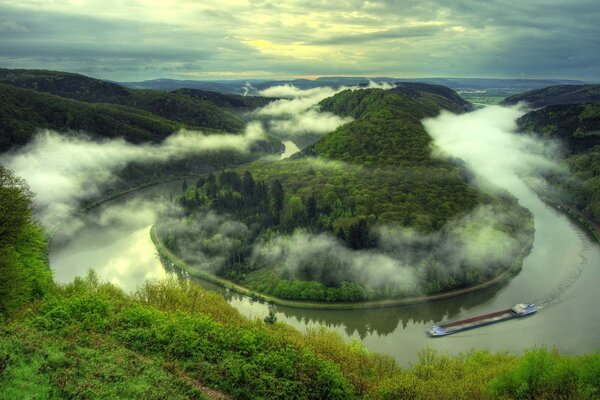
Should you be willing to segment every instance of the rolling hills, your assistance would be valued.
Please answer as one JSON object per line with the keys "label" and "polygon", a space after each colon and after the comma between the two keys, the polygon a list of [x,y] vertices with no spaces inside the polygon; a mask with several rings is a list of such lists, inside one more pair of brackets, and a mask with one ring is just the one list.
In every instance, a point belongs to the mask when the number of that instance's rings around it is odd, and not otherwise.
{"label": "rolling hills", "polygon": [[172,92],[128,89],[117,84],[75,74],[56,71],[36,70],[18,70],[0,69],[0,152],[28,142],[37,129],[51,129],[62,132],[85,132],[93,137],[104,138],[122,137],[133,143],[159,142],[174,132],[182,128],[210,131],[216,133],[223,131],[235,133],[241,132],[246,123],[242,113],[267,104],[271,99],[232,95],[188,89],[182,89]]}

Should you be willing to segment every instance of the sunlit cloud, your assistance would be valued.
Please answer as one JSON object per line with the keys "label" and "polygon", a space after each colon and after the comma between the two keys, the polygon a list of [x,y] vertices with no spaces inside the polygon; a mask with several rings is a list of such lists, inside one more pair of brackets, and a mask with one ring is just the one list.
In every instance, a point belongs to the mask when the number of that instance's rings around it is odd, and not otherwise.
{"label": "sunlit cloud", "polygon": [[0,43],[0,66],[65,69],[110,79],[125,80],[189,76],[212,78],[247,77],[285,77],[351,74],[408,77],[431,76],[543,77],[594,79],[599,75],[600,55],[600,10],[595,0],[556,0],[550,8],[546,1],[539,0],[517,3],[500,0],[485,2],[428,0],[417,2],[405,0],[385,1],[312,2],[300,0],[274,2],[225,0],[214,3],[174,0],[169,2],[144,0],[128,1],[73,0],[60,2],[32,0],[12,1],[0,0],[0,30],[3,39]]}

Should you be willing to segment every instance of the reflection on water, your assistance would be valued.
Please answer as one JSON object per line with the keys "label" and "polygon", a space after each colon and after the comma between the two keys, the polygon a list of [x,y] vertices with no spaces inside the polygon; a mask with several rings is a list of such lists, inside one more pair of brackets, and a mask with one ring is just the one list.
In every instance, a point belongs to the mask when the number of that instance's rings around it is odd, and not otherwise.
{"label": "reflection on water", "polygon": [[[55,272],[55,279],[59,282],[70,282],[74,277],[83,275],[89,268],[93,269],[102,277],[110,282],[118,285],[129,291],[134,290],[143,280],[164,278],[167,272],[162,267],[152,247],[152,243],[148,241],[150,226],[146,226],[131,232],[117,241],[108,241],[112,232],[108,232],[104,237],[86,231],[74,239],[66,246],[51,252],[50,262]],[[60,267],[67,265],[78,266],[74,268],[65,269]]]}
{"label": "reflection on water", "polygon": [[[364,338],[370,335],[383,336],[390,334],[398,330],[403,330],[413,325],[431,325],[443,320],[449,320],[457,318],[461,313],[488,301],[494,297],[509,281],[502,284],[480,291],[464,295],[453,299],[415,305],[367,310],[323,310],[301,309],[279,306],[275,306],[279,320],[284,320],[303,330],[307,327],[323,325],[342,331],[346,336]],[[268,314],[268,305],[264,303],[192,277],[195,282],[206,288],[220,293],[243,314],[251,318],[262,318]]]}
{"label": "reflection on water", "polygon": [[284,153],[282,153],[280,158],[283,159],[287,158],[296,153],[300,151],[300,150],[297,145],[293,142],[289,140],[282,142],[285,147],[285,149]]}

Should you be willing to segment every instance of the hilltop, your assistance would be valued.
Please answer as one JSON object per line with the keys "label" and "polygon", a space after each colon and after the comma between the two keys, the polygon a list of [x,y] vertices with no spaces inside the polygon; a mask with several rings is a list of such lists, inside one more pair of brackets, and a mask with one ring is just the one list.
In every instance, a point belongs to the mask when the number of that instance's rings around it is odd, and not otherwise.
{"label": "hilltop", "polygon": [[600,84],[588,84],[586,85],[556,85],[534,90],[508,97],[501,103],[504,105],[513,105],[522,102],[526,102],[530,107],[539,108],[551,105],[568,104],[579,104],[596,102],[600,102]]}
{"label": "hilltop", "polygon": [[223,94],[196,90],[180,90],[172,92],[167,92],[152,90],[139,90],[129,89],[117,84],[100,80],[77,74],[56,71],[34,70],[14,70],[0,69],[0,83],[6,84],[88,103],[106,103],[130,107],[146,111],[160,117],[192,126],[230,131],[234,132],[242,129],[245,124],[244,119],[236,112],[250,110],[268,103],[270,99]]}
{"label": "hilltop", "polygon": [[243,113],[268,104],[272,99],[249,96],[228,95],[215,92],[185,89],[168,92],[149,90],[132,90],[117,84],[100,80],[77,74],[56,71],[0,69],[0,129],[2,133],[0,140],[0,152],[26,144],[38,129],[52,129],[60,132],[71,133],[83,131],[90,136],[100,138],[112,138],[121,137],[133,143],[159,142],[171,134],[183,128],[219,133],[223,132],[240,133],[246,124]]}

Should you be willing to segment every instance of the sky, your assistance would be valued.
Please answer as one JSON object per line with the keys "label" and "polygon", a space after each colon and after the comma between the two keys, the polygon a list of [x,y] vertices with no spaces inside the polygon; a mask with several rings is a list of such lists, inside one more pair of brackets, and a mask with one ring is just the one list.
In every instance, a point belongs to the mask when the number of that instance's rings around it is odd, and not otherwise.
{"label": "sky", "polygon": [[53,69],[80,73],[104,79],[131,81],[159,78],[190,79],[281,79],[324,76],[459,77],[521,78],[561,78],[600,81],[600,0],[386,0],[382,1],[254,0],[229,0],[207,1],[181,0],[162,1],[140,0],[28,0],[10,1],[0,0],[0,67]]}

